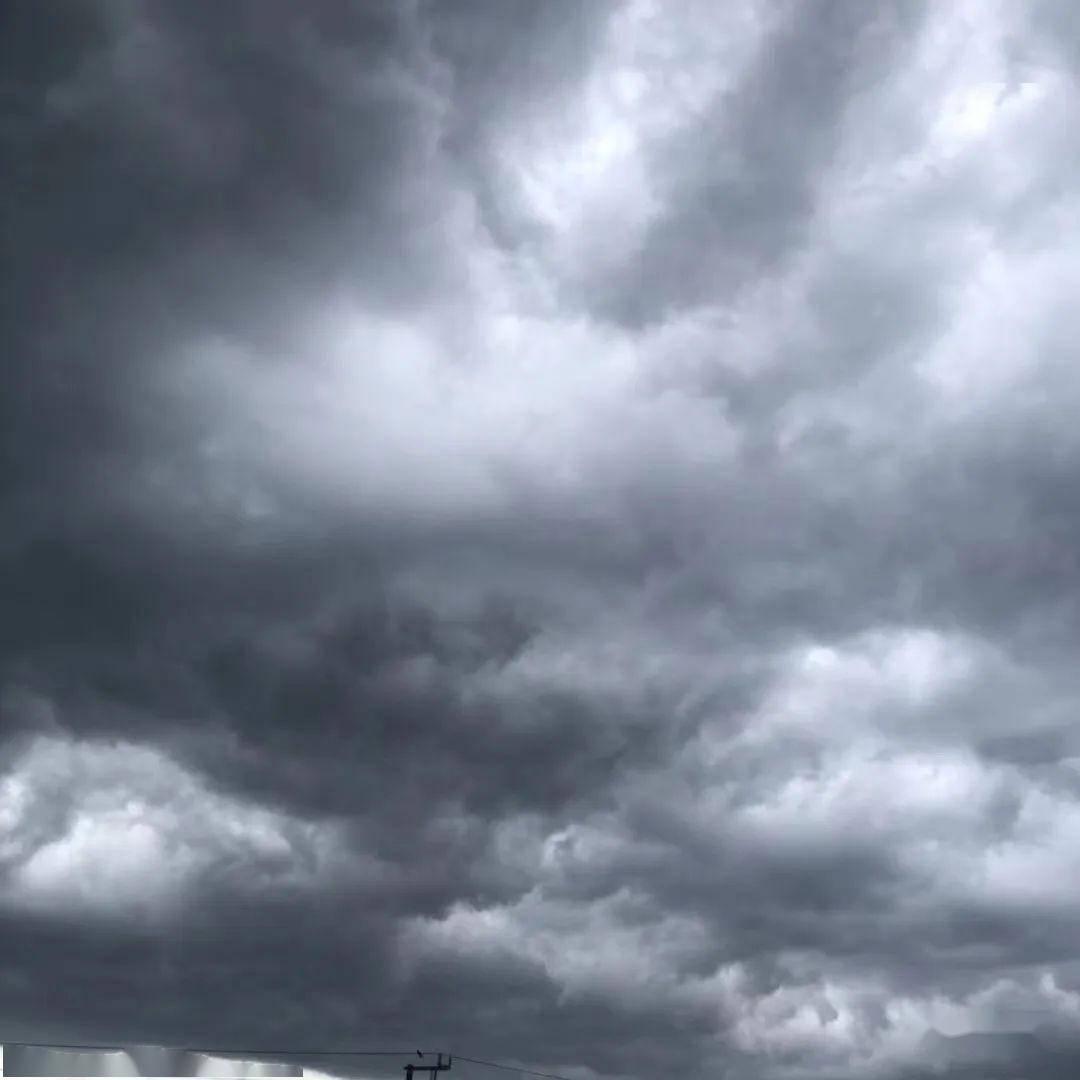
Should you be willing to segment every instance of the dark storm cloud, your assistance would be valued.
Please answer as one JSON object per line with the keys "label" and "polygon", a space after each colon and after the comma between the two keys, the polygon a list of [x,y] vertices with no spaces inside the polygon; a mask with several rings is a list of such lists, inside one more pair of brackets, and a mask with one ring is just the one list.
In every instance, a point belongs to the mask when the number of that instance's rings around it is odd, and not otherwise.
{"label": "dark storm cloud", "polygon": [[56,5],[15,4],[5,40],[6,131],[5,252],[5,439],[6,483],[31,502],[24,513],[91,514],[102,487],[132,482],[124,471],[144,448],[146,425],[159,437],[191,438],[168,429],[134,376],[167,360],[170,345],[193,331],[281,339],[302,297],[331,286],[344,270],[380,303],[397,304],[424,288],[425,269],[437,274],[438,260],[421,251],[412,267],[394,218],[419,216],[416,187],[403,178],[424,176],[426,103],[406,9],[396,5],[310,5],[302,14],[288,6]]}
{"label": "dark storm cloud", "polygon": [[542,239],[544,230],[516,205],[492,143],[502,128],[515,124],[518,112],[547,107],[552,101],[567,100],[585,77],[613,6],[605,1],[587,5],[560,0],[539,6],[514,0],[498,7],[470,1],[452,6],[430,4],[427,9],[432,19],[432,45],[453,75],[454,101],[442,142],[451,160],[464,172],[475,191],[480,219],[496,244],[511,248],[530,239]]}
{"label": "dark storm cloud", "polygon": [[634,324],[660,319],[668,311],[729,297],[797,252],[805,240],[807,225],[815,211],[818,181],[834,150],[849,99],[888,74],[896,52],[920,24],[921,4],[889,4],[862,7],[832,0],[804,4],[776,5],[776,24],[770,27],[739,86],[708,103],[699,121],[654,148],[650,163],[667,211],[647,230],[641,250],[612,289],[601,284],[601,309]]}
{"label": "dark storm cloud", "polygon": [[[9,1039],[181,1045],[430,1046],[583,1076],[649,1077],[696,1070],[771,1080],[1005,1073],[1014,1057],[1033,1075],[1071,1075],[1080,1016],[1074,905],[1080,827],[1076,676],[1075,323],[1075,33],[1056,5],[861,6],[660,4],[11,4],[2,50],[4,304],[0,576],[3,774],[0,778],[0,1003]],[[353,1075],[396,1075],[401,1063],[316,1059],[304,1064]]]}

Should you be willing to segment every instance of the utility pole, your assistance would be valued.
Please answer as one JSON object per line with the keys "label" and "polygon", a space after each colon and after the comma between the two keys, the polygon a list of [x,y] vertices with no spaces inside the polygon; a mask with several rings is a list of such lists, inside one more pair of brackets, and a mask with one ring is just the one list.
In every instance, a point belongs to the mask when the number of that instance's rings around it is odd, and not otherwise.
{"label": "utility pole", "polygon": [[449,1070],[452,1065],[452,1055],[448,1055],[448,1060],[444,1063],[442,1053],[438,1053],[437,1059],[437,1063],[433,1065],[415,1065],[411,1063],[405,1065],[406,1080],[413,1080],[414,1072],[422,1072],[427,1071],[430,1075],[430,1080],[436,1080],[436,1074],[438,1071]]}

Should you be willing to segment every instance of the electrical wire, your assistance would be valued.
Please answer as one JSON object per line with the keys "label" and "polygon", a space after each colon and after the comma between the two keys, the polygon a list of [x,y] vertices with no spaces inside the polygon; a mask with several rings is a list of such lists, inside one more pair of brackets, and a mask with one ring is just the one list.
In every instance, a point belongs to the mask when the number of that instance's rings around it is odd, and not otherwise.
{"label": "electrical wire", "polygon": [[84,1051],[124,1051],[128,1046],[147,1045],[153,1049],[214,1055],[249,1056],[259,1055],[276,1057],[294,1056],[416,1056],[416,1049],[391,1051],[342,1049],[326,1050],[307,1049],[291,1050],[268,1048],[211,1048],[180,1046],[168,1046],[157,1044],[74,1044],[40,1043],[15,1040],[5,1044],[11,1046],[24,1046],[45,1049]]}
{"label": "electrical wire", "polygon": [[[417,1050],[397,1050],[393,1051],[341,1049],[331,1050],[289,1050],[269,1048],[210,1048],[151,1045],[153,1049],[214,1055],[283,1057],[338,1056],[384,1056],[413,1057],[417,1055]],[[449,1057],[461,1061],[528,1076],[540,1077],[546,1080],[572,1080],[559,1074],[536,1071],[443,1051]],[[70,1044],[25,1042],[21,1041],[6,1044],[46,1049],[80,1051],[123,1051],[124,1046],[97,1044]],[[435,1050],[426,1054],[437,1054]]]}
{"label": "electrical wire", "polygon": [[453,1059],[507,1071],[516,1072],[523,1075],[547,1078],[551,1080],[570,1080],[570,1078],[557,1074],[535,1071],[478,1059],[473,1059],[462,1055],[454,1054]]}

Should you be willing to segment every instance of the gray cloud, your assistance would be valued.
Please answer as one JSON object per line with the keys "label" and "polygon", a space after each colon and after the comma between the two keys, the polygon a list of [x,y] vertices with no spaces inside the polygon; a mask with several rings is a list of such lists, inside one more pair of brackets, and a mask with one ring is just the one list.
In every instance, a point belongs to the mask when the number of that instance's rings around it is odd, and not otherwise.
{"label": "gray cloud", "polygon": [[[322,1048],[413,1044],[580,1077],[638,1078],[692,1071],[770,1080],[1075,1073],[1080,1006],[1073,894],[1080,874],[1077,745],[1075,415],[1076,26],[1060,5],[696,4],[266,4],[14,4],[0,62],[5,289],[0,417],[0,740],[0,998],[5,1040]],[[304,1064],[347,1075],[396,1075],[401,1064],[319,1056]]]}

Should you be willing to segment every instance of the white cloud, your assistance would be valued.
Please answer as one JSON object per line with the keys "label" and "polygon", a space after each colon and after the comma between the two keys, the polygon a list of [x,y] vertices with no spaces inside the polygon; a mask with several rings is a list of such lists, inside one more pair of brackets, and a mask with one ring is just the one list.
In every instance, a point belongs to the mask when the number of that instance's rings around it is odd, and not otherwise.
{"label": "white cloud", "polygon": [[702,1005],[701,980],[680,973],[710,943],[707,928],[695,918],[656,912],[646,899],[625,888],[594,902],[548,899],[536,888],[515,903],[482,909],[458,904],[441,919],[423,918],[409,922],[404,940],[415,963],[428,956],[451,955],[466,961],[481,958],[505,959],[511,957],[537,964],[559,987],[560,1001],[572,1002],[587,993],[617,994],[634,1004]]}
{"label": "white cloud", "polygon": [[67,738],[41,737],[33,742],[0,782],[0,850],[4,857],[1,901],[9,907],[120,918],[130,915],[168,921],[208,874],[222,874],[234,889],[314,887],[335,871],[336,841],[333,828],[307,824],[215,792],[156,748],[124,742],[83,742]]}

